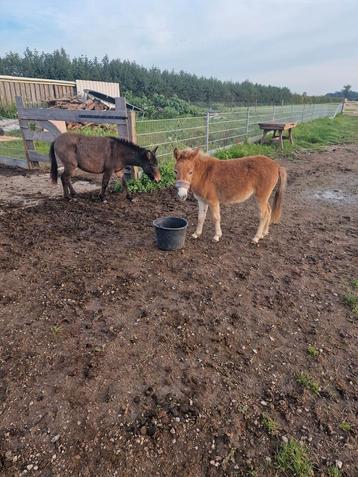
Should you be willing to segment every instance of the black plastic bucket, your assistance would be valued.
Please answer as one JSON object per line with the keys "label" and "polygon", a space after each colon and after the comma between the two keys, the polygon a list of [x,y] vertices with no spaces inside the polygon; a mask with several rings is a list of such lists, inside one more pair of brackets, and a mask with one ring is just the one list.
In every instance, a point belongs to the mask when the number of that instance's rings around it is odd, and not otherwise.
{"label": "black plastic bucket", "polygon": [[157,245],[159,249],[164,250],[176,250],[180,249],[184,247],[185,241],[186,231],[188,223],[186,219],[178,217],[163,217],[157,219],[153,221],[153,225],[155,229]]}

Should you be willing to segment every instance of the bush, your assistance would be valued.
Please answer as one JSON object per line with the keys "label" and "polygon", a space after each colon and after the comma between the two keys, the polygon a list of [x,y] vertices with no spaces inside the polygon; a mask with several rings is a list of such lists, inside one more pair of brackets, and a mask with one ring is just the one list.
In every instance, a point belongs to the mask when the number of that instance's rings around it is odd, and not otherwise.
{"label": "bush", "polygon": [[16,106],[13,102],[13,104],[5,105],[1,105],[0,103],[0,118],[3,119],[3,118],[8,119],[16,119],[17,117],[17,113]]}

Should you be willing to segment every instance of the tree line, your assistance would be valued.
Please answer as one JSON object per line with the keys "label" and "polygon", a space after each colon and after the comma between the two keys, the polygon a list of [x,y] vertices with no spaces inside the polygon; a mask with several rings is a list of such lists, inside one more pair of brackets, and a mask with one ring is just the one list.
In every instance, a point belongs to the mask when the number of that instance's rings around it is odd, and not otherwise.
{"label": "tree line", "polygon": [[206,78],[181,71],[177,73],[173,71],[161,70],[155,67],[146,68],[128,60],[109,59],[107,55],[100,60],[96,57],[91,59],[86,56],[75,57],[71,58],[64,49],[59,49],[49,53],[41,52],[27,48],[22,55],[11,51],[0,58],[0,74],[7,75],[65,80],[87,79],[100,81],[119,82],[122,94],[134,101],[142,103],[147,100],[151,103],[153,98],[162,100],[175,98],[179,101],[184,101],[203,106],[209,107],[216,103],[231,105],[246,104],[273,104],[307,102],[323,102],[328,100],[326,96],[311,96],[294,94],[286,87],[267,86],[251,82],[247,80],[242,82],[222,81],[215,78]]}

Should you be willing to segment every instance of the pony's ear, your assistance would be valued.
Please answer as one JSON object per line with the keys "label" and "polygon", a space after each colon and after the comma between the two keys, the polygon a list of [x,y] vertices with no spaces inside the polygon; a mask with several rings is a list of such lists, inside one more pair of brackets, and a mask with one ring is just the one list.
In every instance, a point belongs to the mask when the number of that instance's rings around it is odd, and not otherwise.
{"label": "pony's ear", "polygon": [[180,152],[178,148],[175,148],[173,152],[174,154],[175,159],[178,160],[180,155]]}
{"label": "pony's ear", "polygon": [[195,158],[200,152],[200,147],[196,147],[198,148],[193,149],[192,156],[192,158]]}
{"label": "pony's ear", "polygon": [[153,154],[155,155],[157,150],[159,146],[157,146],[151,151],[152,153]]}

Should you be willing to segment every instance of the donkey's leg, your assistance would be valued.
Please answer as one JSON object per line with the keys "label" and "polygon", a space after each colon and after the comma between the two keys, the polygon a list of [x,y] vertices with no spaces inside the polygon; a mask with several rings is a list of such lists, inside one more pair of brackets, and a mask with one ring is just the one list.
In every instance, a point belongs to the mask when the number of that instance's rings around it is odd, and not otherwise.
{"label": "donkey's leg", "polygon": [[76,197],[77,195],[77,194],[73,186],[71,181],[71,177],[70,176],[68,183],[68,184],[70,191],[71,197]]}
{"label": "donkey's leg", "polygon": [[198,206],[199,210],[198,215],[198,221],[196,230],[192,235],[193,238],[197,238],[201,236],[203,228],[203,225],[205,221],[208,208],[208,204],[207,204],[203,201],[199,199],[198,200]]}
{"label": "donkey's leg", "polygon": [[258,201],[258,203],[260,211],[260,220],[258,228],[255,236],[252,240],[253,243],[257,244],[259,240],[263,237],[263,233],[265,229],[267,223],[270,218],[270,214],[269,212],[268,205],[269,205],[267,200],[263,201]]}
{"label": "donkey's leg", "polygon": [[220,206],[219,202],[214,203],[210,204],[210,208],[212,216],[215,226],[215,234],[213,238],[213,241],[218,242],[222,236],[222,232],[220,222]]}
{"label": "donkey's leg", "polygon": [[114,172],[116,173],[117,178],[121,180],[122,191],[125,195],[127,199],[131,201],[133,200],[129,192],[127,182],[125,178],[125,172],[123,168],[122,170]]}
{"label": "donkey's leg", "polygon": [[65,168],[65,169],[61,175],[61,180],[63,187],[64,196],[66,199],[70,199],[70,195],[69,182],[70,174],[68,170],[68,169]]}
{"label": "donkey's leg", "polygon": [[106,198],[106,191],[108,184],[113,172],[113,170],[105,170],[103,174],[102,182],[102,186],[100,196],[100,198],[103,202]]}

